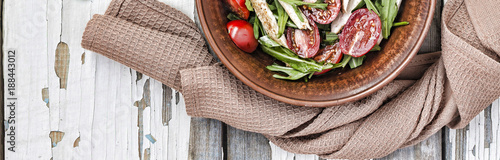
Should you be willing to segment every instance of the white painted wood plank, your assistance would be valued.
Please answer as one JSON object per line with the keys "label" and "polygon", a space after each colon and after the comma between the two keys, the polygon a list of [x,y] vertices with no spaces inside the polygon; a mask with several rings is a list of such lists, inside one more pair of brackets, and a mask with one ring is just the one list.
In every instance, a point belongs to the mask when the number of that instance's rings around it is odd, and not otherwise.
{"label": "white painted wood plank", "polygon": [[447,151],[446,156],[452,159],[460,159],[464,158],[469,159],[500,159],[499,154],[500,150],[498,144],[499,136],[499,132],[500,99],[498,99],[492,103],[490,107],[487,108],[483,111],[471,121],[467,127],[463,129],[448,129],[447,134],[448,144],[446,149]]}
{"label": "white painted wood plank", "polygon": [[274,160],[319,160],[319,157],[316,155],[312,155],[296,154],[289,152],[286,151],[280,148],[271,142],[269,142],[270,148],[271,146],[272,158]]}
{"label": "white painted wood plank", "polygon": [[[4,3],[4,15],[3,56],[4,64],[8,64],[7,63],[8,50],[16,51],[15,84],[16,86],[15,95],[10,95],[5,92],[5,98],[16,98],[18,99],[9,101],[5,99],[6,105],[13,101],[17,107],[13,108],[13,119],[16,120],[7,126],[14,128],[15,136],[13,136],[15,144],[14,152],[8,150],[11,145],[5,142],[5,157],[11,159],[35,159],[39,158],[46,159],[50,158],[50,147],[36,148],[44,144],[50,144],[48,116],[49,111],[45,103],[41,98],[42,94],[42,89],[47,87],[48,80],[46,74],[47,58],[46,33],[47,25],[45,21],[47,9],[43,2],[35,1],[25,1],[21,2],[12,0],[6,0]],[[10,107],[5,107],[4,114],[5,112],[4,120],[8,121],[11,112]],[[5,84],[4,88],[8,86],[8,73],[6,65],[4,65],[4,72]],[[10,136],[6,135],[5,139],[10,141]],[[9,134],[13,131],[9,129],[5,134]],[[24,10],[31,10],[32,12],[28,13]],[[39,39],[39,41],[33,41],[33,39]]]}
{"label": "white painted wood plank", "polygon": [[[143,87],[147,77],[137,83],[134,83],[137,74],[129,68],[90,51],[83,50],[80,46],[81,36],[87,22],[94,13],[103,13],[111,0],[75,1],[52,0],[46,1],[10,1],[6,0],[5,4],[8,17],[13,17],[5,19],[5,48],[18,48],[24,52],[19,59],[19,70],[22,87],[17,89],[26,94],[20,95],[20,104],[31,107],[19,108],[17,117],[21,119],[18,124],[26,127],[19,127],[20,132],[17,136],[17,154],[8,154],[5,156],[17,159],[89,159],[138,159],[144,156],[144,149],[154,147],[153,143],[143,137],[139,137],[138,119],[138,108],[132,105],[136,101],[142,99]],[[161,83],[151,80],[152,105],[143,111],[143,129],[149,133],[165,134],[164,143],[152,151],[151,155],[172,153],[174,159],[187,159],[189,139],[189,128],[190,118],[185,112],[183,101],[173,104],[175,112],[171,119],[178,128],[165,126],[162,122],[162,88]],[[55,51],[61,41],[69,47],[69,63],[66,87],[61,89],[62,85],[54,68],[58,65]],[[193,18],[194,2],[170,1],[174,5]],[[49,131],[57,131],[65,134],[53,149],[49,136]],[[46,107],[41,95],[43,88],[47,88],[50,105],[50,109]],[[143,139],[143,150],[139,152],[139,139]],[[179,137],[168,136],[168,132],[176,133]],[[169,146],[168,139],[176,142]],[[157,157],[163,160],[167,155]],[[172,149],[166,153],[167,148]]]}

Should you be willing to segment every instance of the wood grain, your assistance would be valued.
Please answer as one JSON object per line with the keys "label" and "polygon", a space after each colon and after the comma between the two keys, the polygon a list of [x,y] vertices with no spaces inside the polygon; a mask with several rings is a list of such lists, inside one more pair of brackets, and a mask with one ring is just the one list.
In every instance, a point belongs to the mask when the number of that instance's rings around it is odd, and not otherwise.
{"label": "wood grain", "polygon": [[[190,117],[186,114],[183,100],[180,96],[174,97],[175,91],[162,87],[162,84],[145,76],[140,76],[129,68],[95,53],[82,49],[80,44],[82,35],[86,24],[93,14],[103,14],[111,0],[76,1],[62,0],[39,1],[33,0],[22,1],[6,0],[4,9],[10,12],[5,14],[5,22],[4,38],[9,40],[4,43],[4,48],[15,49],[22,53],[18,58],[18,90],[24,94],[18,94],[19,104],[26,107],[16,109],[16,132],[16,152],[5,152],[8,159],[145,159],[187,159],[188,155],[190,122]],[[194,4],[181,1],[165,1],[192,17]],[[163,124],[163,109],[168,103],[172,107],[169,110],[172,118],[167,119],[168,125]],[[59,44],[65,44],[61,49],[69,54],[56,53]],[[66,67],[64,72],[55,71],[60,66]],[[135,101],[140,101],[141,108],[133,106]],[[60,83],[59,78],[65,79],[66,83]],[[165,97],[169,91],[171,97]],[[59,60],[66,60],[63,64]]]}
{"label": "wood grain", "polygon": [[227,149],[227,160],[255,159],[271,159],[272,154],[271,153],[271,147],[269,146],[269,142],[263,135],[256,133],[248,132],[244,131],[228,126],[227,129],[227,145],[226,143]]}
{"label": "wood grain", "polygon": [[[93,14],[103,14],[111,0],[76,1],[72,0],[50,0],[46,1],[30,0],[4,0],[3,9],[2,41],[3,61],[8,50],[15,50],[19,53],[17,59],[17,91],[18,105],[23,107],[16,108],[16,152],[8,151],[4,143],[0,144],[3,149],[0,153],[0,157],[8,159],[196,159],[262,159],[285,160],[321,160],[317,155],[305,155],[289,153],[270,143],[260,134],[243,131],[227,126],[220,121],[202,118],[192,118],[187,116],[182,95],[154,80],[116,62],[80,47],[81,38],[85,25]],[[446,128],[421,143],[411,147],[401,149],[382,159],[500,159],[499,137],[500,105],[500,98],[474,119],[466,128],[457,130]],[[439,13],[444,2],[438,4],[432,27],[420,51],[424,52],[440,50]],[[194,1],[162,0],[195,19]],[[67,61],[61,64],[56,51],[60,44],[67,44]],[[63,64],[68,73],[63,77],[55,69]],[[5,106],[0,112],[5,121],[5,113],[10,113]],[[0,95],[4,106],[5,90]],[[60,77],[66,80],[66,84],[60,83]],[[5,133],[2,132],[1,140],[5,140]],[[8,75],[2,69],[4,78]],[[6,86],[1,78],[0,83]]]}

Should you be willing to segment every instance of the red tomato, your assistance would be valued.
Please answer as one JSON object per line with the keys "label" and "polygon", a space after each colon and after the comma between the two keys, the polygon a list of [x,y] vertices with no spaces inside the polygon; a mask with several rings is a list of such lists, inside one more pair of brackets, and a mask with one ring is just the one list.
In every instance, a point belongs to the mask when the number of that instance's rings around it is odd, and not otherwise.
{"label": "red tomato", "polygon": [[339,0],[324,0],[324,3],[328,3],[327,10],[324,10],[315,8],[311,8],[304,5],[302,8],[304,15],[305,15],[309,18],[321,24],[328,24],[335,20],[336,16],[337,17],[341,7],[341,1]]}
{"label": "red tomato", "polygon": [[231,11],[237,15],[241,18],[246,20],[250,17],[249,16],[250,13],[245,4],[245,0],[227,0],[228,5],[229,4]]}
{"label": "red tomato", "polygon": [[[337,43],[333,45],[329,45],[319,51],[318,53],[313,59],[318,62],[332,63],[335,64],[340,62],[343,56],[343,55],[340,48],[339,43]],[[320,72],[315,72],[314,75],[320,75],[325,73],[331,70],[332,69],[327,69]]]}
{"label": "red tomato", "polygon": [[360,57],[364,55],[368,52],[375,46],[381,35],[381,21],[378,15],[372,11],[367,10],[369,9],[364,8],[355,11],[349,18],[342,31],[341,35],[339,36],[340,42],[340,46],[342,53],[350,55],[353,57]]}
{"label": "red tomato", "polygon": [[314,57],[319,49],[320,43],[320,37],[318,29],[315,23],[311,20],[309,20],[310,24],[313,29],[314,30],[303,30],[291,28],[287,28],[286,35],[288,48],[299,55],[300,57],[305,58],[310,58]]}
{"label": "red tomato", "polygon": [[227,28],[229,35],[234,43],[242,50],[246,52],[250,53],[256,50],[258,43],[254,36],[253,28],[251,24],[243,20],[232,20],[234,21],[230,21],[227,25]]}

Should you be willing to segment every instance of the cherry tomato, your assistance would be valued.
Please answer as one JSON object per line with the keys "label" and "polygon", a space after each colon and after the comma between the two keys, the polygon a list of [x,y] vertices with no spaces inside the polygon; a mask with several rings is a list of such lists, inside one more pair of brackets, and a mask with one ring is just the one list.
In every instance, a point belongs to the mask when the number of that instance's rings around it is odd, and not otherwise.
{"label": "cherry tomato", "polygon": [[[335,64],[340,62],[343,56],[343,55],[340,48],[339,43],[337,43],[333,45],[329,45],[322,49],[318,51],[318,53],[313,59],[318,62],[332,63]],[[314,75],[320,75],[325,73],[331,70],[332,69],[327,69],[320,72],[315,72]]]}
{"label": "cherry tomato", "polygon": [[229,35],[234,43],[242,50],[246,52],[250,53],[256,50],[258,43],[254,36],[253,28],[251,24],[243,20],[232,20],[234,21],[230,21],[227,25],[227,28]]}
{"label": "cherry tomato", "polygon": [[323,24],[328,24],[335,20],[341,8],[341,1],[339,0],[324,0],[324,3],[328,3],[327,10],[324,10],[315,8],[311,8],[305,5],[301,7],[305,16],[313,20],[318,23]]}
{"label": "cherry tomato", "polygon": [[314,30],[303,30],[291,28],[287,28],[286,35],[288,48],[299,55],[300,57],[305,58],[310,58],[314,57],[319,49],[320,43],[320,37],[318,29],[315,23],[311,20],[309,20],[310,24],[313,29]]}
{"label": "cherry tomato", "polygon": [[340,42],[340,46],[342,53],[350,55],[353,57],[360,57],[364,55],[368,52],[375,46],[381,35],[381,21],[378,15],[372,11],[365,8],[356,10],[349,18],[342,31],[341,35],[339,36]]}
{"label": "cherry tomato", "polygon": [[229,4],[231,11],[237,15],[241,18],[246,20],[250,17],[249,16],[250,13],[245,4],[245,0],[227,0],[228,5]]}

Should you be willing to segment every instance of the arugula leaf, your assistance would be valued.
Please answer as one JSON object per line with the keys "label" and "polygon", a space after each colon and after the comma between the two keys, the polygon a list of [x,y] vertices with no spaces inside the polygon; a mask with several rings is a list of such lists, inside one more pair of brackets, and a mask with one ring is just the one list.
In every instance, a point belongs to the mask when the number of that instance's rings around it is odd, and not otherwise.
{"label": "arugula leaf", "polygon": [[339,36],[336,34],[332,32],[326,32],[325,35],[325,39],[323,40],[328,41],[334,41],[339,39]]}
{"label": "arugula leaf", "polygon": [[297,6],[298,5],[291,4],[292,8],[294,8],[294,10],[297,16],[301,22],[304,22],[304,18],[301,16],[302,12],[300,10]]}
{"label": "arugula leaf", "polygon": [[230,21],[237,20],[241,20],[238,16],[232,13],[229,13],[227,16],[227,17]]}
{"label": "arugula leaf", "polygon": [[326,31],[330,31],[331,29],[331,24],[317,24],[318,29],[325,30]]}
{"label": "arugula leaf", "polygon": [[364,7],[366,3],[364,2],[366,1],[360,1],[358,4],[352,11],[353,12],[359,9]]}
{"label": "arugula leaf", "polygon": [[274,2],[276,5],[278,13],[278,24],[279,28],[277,37],[281,37],[283,34],[285,30],[286,24],[288,20],[289,16],[288,15],[285,11],[283,7],[278,1],[279,0],[275,0]]}
{"label": "arugula leaf", "polygon": [[298,28],[295,24],[295,23],[290,20],[290,19],[286,22],[286,26],[294,28]]}
{"label": "arugula leaf", "polygon": [[351,69],[357,68],[358,67],[362,65],[365,58],[366,58],[365,54],[364,56],[358,57],[351,57],[353,58],[349,61],[349,65]]}
{"label": "arugula leaf", "polygon": [[272,71],[281,72],[286,74],[287,76],[278,75],[278,74],[273,75],[273,77],[278,79],[293,80],[297,80],[304,77],[310,73],[305,73],[301,72],[289,67],[286,67],[275,64],[271,65],[266,67],[266,68]]}
{"label": "arugula leaf", "polygon": [[260,24],[258,17],[255,17],[254,20],[253,26],[254,36],[257,40],[258,39],[260,35],[259,32],[260,34],[260,26],[259,22]]}
{"label": "arugula leaf", "polygon": [[272,40],[267,36],[263,36],[259,38],[258,41],[261,44],[266,46],[267,47],[277,47],[281,45],[276,42]]}
{"label": "arugula leaf", "polygon": [[381,49],[382,48],[378,45],[375,45],[370,51],[370,52],[375,51],[380,51]]}
{"label": "arugula leaf", "polygon": [[311,59],[304,59],[299,57],[295,54],[291,55],[289,52],[293,53],[293,52],[286,48],[280,46],[278,47],[271,48],[264,45],[261,45],[262,50],[266,53],[279,60],[290,65],[290,67],[291,67],[299,71],[304,73],[308,73],[320,71],[327,69],[333,68],[333,64],[329,64],[323,65]]}
{"label": "arugula leaf", "polygon": [[406,21],[402,22],[395,22],[393,25],[393,27],[397,27],[402,26],[409,25],[410,23]]}
{"label": "arugula leaf", "polygon": [[246,0],[245,3],[246,6],[249,11],[254,11],[254,9],[253,8],[250,0]]}
{"label": "arugula leaf", "polygon": [[304,2],[300,0],[280,0],[282,1],[292,5],[292,6],[296,6],[305,5],[312,8],[316,8],[324,10],[328,10],[325,8],[329,5],[326,3],[312,3]]}
{"label": "arugula leaf", "polygon": [[371,0],[364,0],[365,3],[368,9],[375,12],[376,14],[380,16],[380,14],[375,6],[372,2]]}
{"label": "arugula leaf", "polygon": [[322,32],[321,35],[323,39],[322,38],[321,45],[322,47],[326,47],[328,45],[334,45],[337,41],[339,38],[340,37],[336,34],[332,32]]}
{"label": "arugula leaf", "polygon": [[380,18],[382,22],[382,34],[384,38],[384,39],[388,39],[388,38],[390,35],[390,31],[393,25],[393,23],[397,15],[398,11],[397,3],[396,0],[376,0],[380,2],[375,2],[377,3],[381,3],[377,6],[379,7],[378,9],[380,12]]}
{"label": "arugula leaf", "polygon": [[339,63],[335,64],[338,65],[339,65],[339,67],[345,68],[345,66],[349,63],[352,58],[352,56],[345,54],[344,55],[343,60]]}
{"label": "arugula leaf", "polygon": [[273,11],[277,9],[276,5],[273,0],[273,3],[268,3],[268,5],[271,11]]}
{"label": "arugula leaf", "polygon": [[262,35],[267,35],[267,34],[264,30],[262,25],[258,17],[256,16],[255,15],[254,26],[253,24],[254,34],[255,38],[258,39],[259,37],[259,30],[261,34]]}

